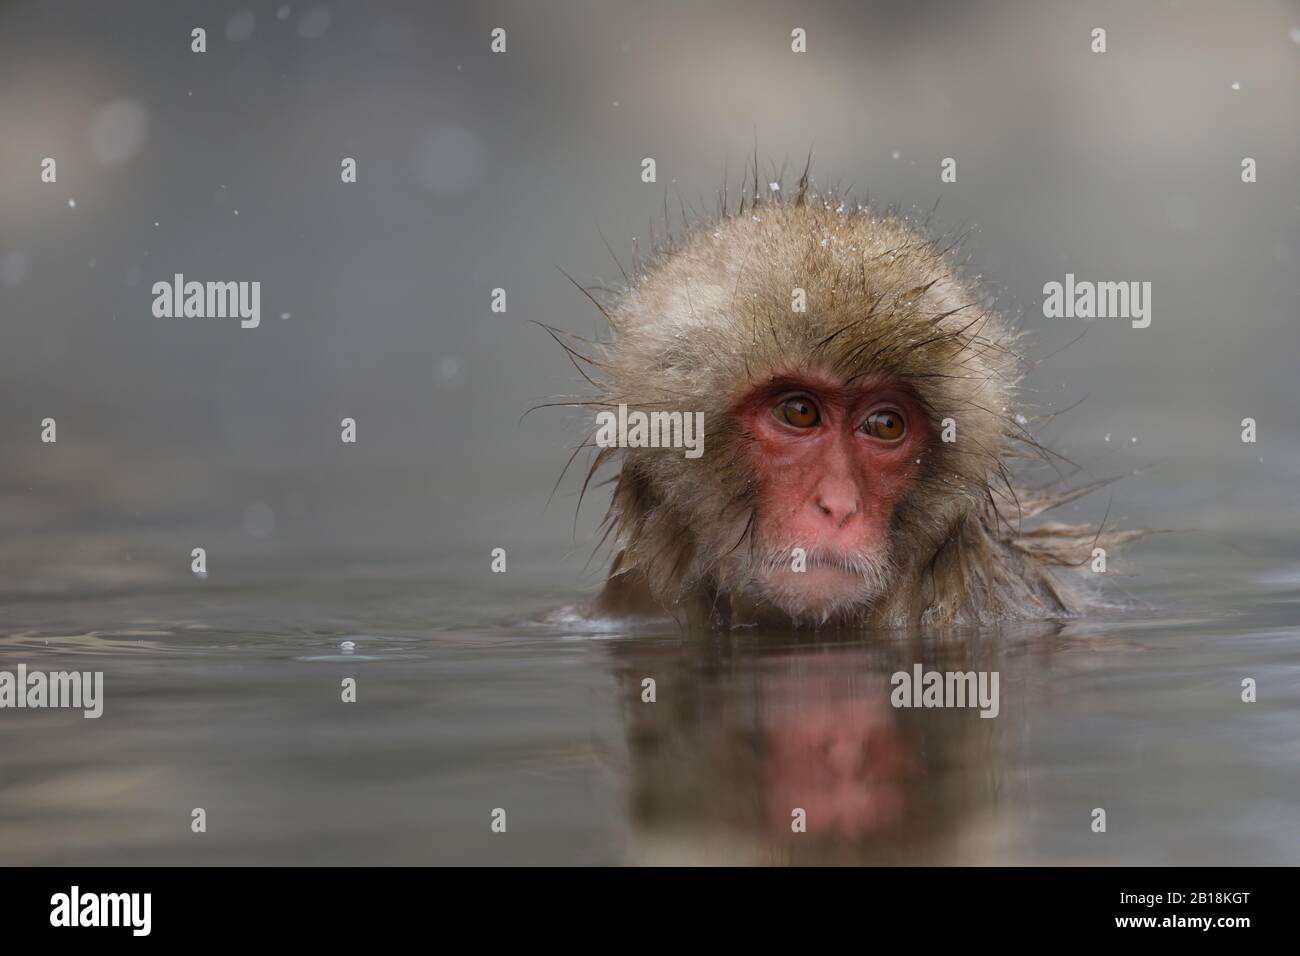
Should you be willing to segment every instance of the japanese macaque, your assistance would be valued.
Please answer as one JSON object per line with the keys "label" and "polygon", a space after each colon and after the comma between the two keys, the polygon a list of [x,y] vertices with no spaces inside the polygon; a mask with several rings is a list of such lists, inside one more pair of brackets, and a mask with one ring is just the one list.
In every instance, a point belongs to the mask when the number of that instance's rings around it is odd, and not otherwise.
{"label": "japanese macaque", "polygon": [[[658,415],[660,441],[622,435],[616,444],[601,434],[588,483],[603,465],[618,467],[607,521],[616,543],[608,579],[594,610],[603,613],[663,613],[724,627],[747,624],[880,626],[976,624],[1067,615],[1079,609],[1087,591],[1065,581],[1067,568],[1086,568],[1095,551],[1129,535],[1101,535],[1096,527],[1051,525],[1030,530],[1021,523],[1095,486],[1041,495],[1014,488],[1006,465],[1014,457],[1043,451],[1021,425],[1014,402],[1025,361],[1017,351],[1017,337],[975,284],[959,274],[949,255],[897,216],[813,194],[805,171],[795,198],[754,197],[656,250],[615,298],[599,305],[609,324],[609,336],[583,348],[565,343],[600,394],[580,403],[624,420]],[[673,415],[702,423],[702,455],[671,446]]]}

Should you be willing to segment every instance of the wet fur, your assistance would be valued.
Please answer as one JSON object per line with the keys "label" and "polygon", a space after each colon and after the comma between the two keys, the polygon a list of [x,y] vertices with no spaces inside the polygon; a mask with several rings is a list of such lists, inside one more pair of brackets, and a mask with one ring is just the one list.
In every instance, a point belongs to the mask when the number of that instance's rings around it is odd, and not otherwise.
{"label": "wet fur", "polygon": [[[683,237],[665,241],[608,302],[585,290],[609,322],[608,338],[582,344],[551,329],[598,394],[579,403],[594,409],[705,412],[705,457],[688,461],[678,449],[598,449],[583,487],[584,494],[602,465],[618,466],[605,527],[617,549],[597,611],[629,613],[666,612],[715,627],[783,619],[787,624],[956,625],[1071,615],[1086,603],[1088,590],[1068,580],[1091,556],[1092,546],[1118,543],[1135,533],[1104,534],[1092,526],[1050,524],[1028,529],[1023,522],[1096,487],[1033,495],[1014,487],[1007,468],[1012,458],[1045,454],[1015,416],[1017,392],[1025,365],[1014,334],[980,288],[959,274],[950,253],[897,216],[811,192],[806,171],[795,198],[754,197],[688,229]],[[753,533],[757,488],[733,409],[751,388],[816,367],[853,379],[882,374],[911,385],[923,401],[931,437],[920,473],[893,513],[888,557],[871,572],[888,576],[883,597],[807,621],[751,591],[750,570],[773,558],[756,547]],[[945,417],[957,421],[957,440],[950,444],[938,440]],[[793,288],[807,290],[807,313],[791,312]]]}

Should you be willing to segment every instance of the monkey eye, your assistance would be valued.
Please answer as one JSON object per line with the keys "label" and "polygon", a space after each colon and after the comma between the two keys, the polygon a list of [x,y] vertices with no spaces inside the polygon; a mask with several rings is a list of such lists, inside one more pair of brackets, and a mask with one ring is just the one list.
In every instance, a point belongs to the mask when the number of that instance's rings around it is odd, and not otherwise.
{"label": "monkey eye", "polygon": [[817,406],[807,396],[793,396],[782,401],[772,409],[773,415],[780,421],[793,427],[803,429],[812,428],[820,422],[820,416]]}
{"label": "monkey eye", "polygon": [[891,408],[884,408],[871,413],[866,419],[861,427],[862,431],[868,435],[884,441],[896,441],[902,438],[906,431],[905,421],[901,413]]}

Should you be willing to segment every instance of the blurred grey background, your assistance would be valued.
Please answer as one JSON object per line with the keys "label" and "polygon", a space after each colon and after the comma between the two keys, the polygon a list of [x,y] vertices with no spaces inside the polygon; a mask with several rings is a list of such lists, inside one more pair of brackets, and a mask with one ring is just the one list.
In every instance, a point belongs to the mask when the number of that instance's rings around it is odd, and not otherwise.
{"label": "blurred grey background", "polygon": [[[757,141],[764,173],[788,162],[795,176],[811,146],[817,183],[853,185],[855,197],[929,211],[938,232],[974,227],[965,252],[1031,336],[1030,414],[1083,403],[1050,423],[1043,438],[1096,475],[1138,473],[1114,487],[1112,521],[1290,535],[1297,531],[1300,200],[1297,172],[1300,11],[1294,2],[896,2],[74,3],[0,3],[0,577],[11,592],[188,572],[189,547],[302,569],[343,556],[475,554],[499,546],[567,573],[578,587],[604,498],[594,496],[573,534],[574,475],[546,502],[583,422],[565,409],[519,415],[582,384],[536,320],[589,336],[601,321],[557,267],[590,284],[619,278],[600,232],[625,263],[669,198],[712,209],[725,171],[734,186]],[[1152,281],[1153,324],[1042,318],[1042,285],[1070,271],[1080,279]],[[234,319],[153,318],[151,285],[178,272],[191,279],[261,281],[262,327],[244,331]],[[339,420],[357,419],[359,443],[340,443]],[[643,156],[657,158],[659,183],[640,183]],[[340,183],[341,158],[357,158],[359,182]],[[939,163],[955,156],[959,181],[941,185]],[[1107,29],[1109,53],[1090,53],[1090,31]],[[1243,156],[1258,160],[1258,183],[1239,181]],[[1258,420],[1258,444],[1240,442],[1240,420]],[[58,444],[41,444],[40,421],[58,420]],[[792,28],[807,29],[808,53],[790,53]],[[492,28],[507,29],[507,53],[489,52]],[[44,156],[58,160],[57,184],[38,178]],[[207,53],[189,51],[193,27],[207,28]],[[507,289],[508,313],[490,312],[490,291]],[[1106,494],[1080,505],[1080,516],[1099,518]]]}

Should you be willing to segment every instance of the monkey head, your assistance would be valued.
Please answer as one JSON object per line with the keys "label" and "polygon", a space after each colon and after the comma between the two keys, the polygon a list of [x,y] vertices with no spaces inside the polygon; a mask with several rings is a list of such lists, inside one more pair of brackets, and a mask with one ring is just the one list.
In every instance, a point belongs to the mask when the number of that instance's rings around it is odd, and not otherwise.
{"label": "monkey head", "polygon": [[600,393],[586,405],[635,417],[696,416],[702,425],[702,453],[693,456],[659,441],[601,441],[591,468],[619,467],[607,521],[617,547],[602,603],[605,609],[686,611],[725,625],[773,619],[799,623],[940,621],[958,623],[1063,612],[1068,600],[1047,566],[1062,562],[1066,538],[1026,538],[1004,515],[1011,485],[994,490],[1015,441],[1026,437],[1012,409],[1022,366],[1013,334],[979,288],[958,274],[947,254],[898,217],[807,195],[803,182],[797,200],[767,199],[724,215],[658,251],[616,299],[602,306],[610,332],[585,358]]}

